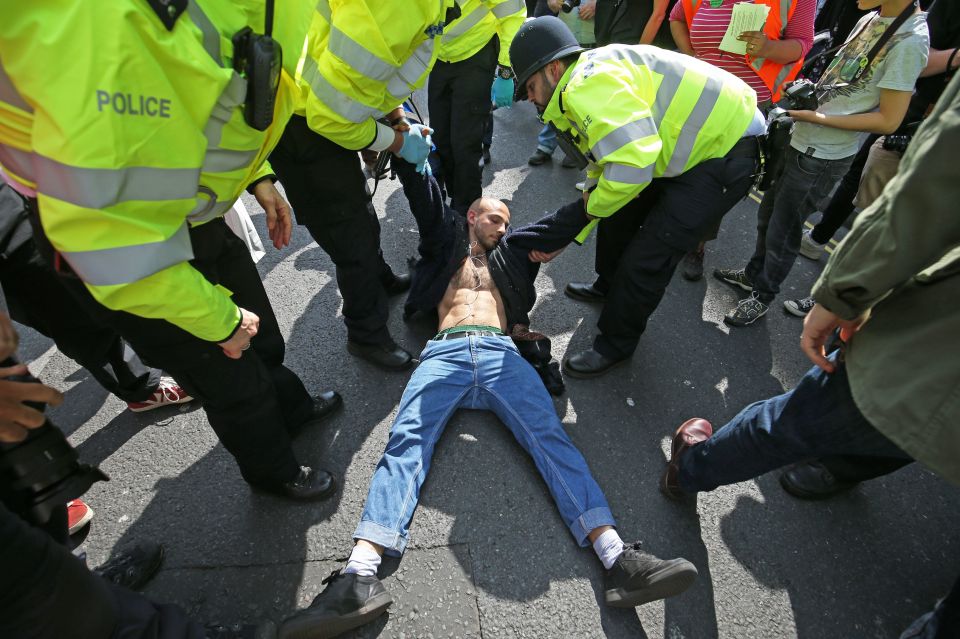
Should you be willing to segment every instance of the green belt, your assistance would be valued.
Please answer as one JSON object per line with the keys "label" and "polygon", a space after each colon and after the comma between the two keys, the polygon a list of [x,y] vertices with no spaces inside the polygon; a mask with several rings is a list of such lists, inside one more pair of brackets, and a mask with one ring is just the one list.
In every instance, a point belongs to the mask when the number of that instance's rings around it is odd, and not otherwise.
{"label": "green belt", "polygon": [[447,334],[471,331],[487,331],[495,333],[499,335],[504,335],[503,331],[500,328],[486,325],[461,325],[442,330],[437,333],[433,339],[435,339],[443,335]]}

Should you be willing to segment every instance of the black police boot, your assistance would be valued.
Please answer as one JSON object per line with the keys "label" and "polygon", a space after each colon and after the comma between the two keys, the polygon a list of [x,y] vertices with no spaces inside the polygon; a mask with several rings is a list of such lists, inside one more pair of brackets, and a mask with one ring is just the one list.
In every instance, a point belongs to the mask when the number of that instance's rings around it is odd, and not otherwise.
{"label": "black police boot", "polygon": [[322,421],[342,406],[343,402],[342,397],[335,391],[327,391],[317,395],[312,398],[313,404],[309,417],[298,425],[288,428],[288,431],[291,437],[296,437],[309,427],[317,424]]}
{"label": "black police boot", "polygon": [[586,283],[570,282],[565,288],[565,294],[569,297],[582,301],[603,304],[606,300],[606,294],[596,288],[594,284]]}
{"label": "black police boot", "polygon": [[383,614],[393,601],[391,596],[376,576],[362,576],[352,573],[343,573],[338,569],[323,581],[327,586],[314,600],[309,607],[290,616],[282,622],[279,633],[279,639],[328,639],[369,622]]}
{"label": "black police boot", "polygon": [[612,607],[634,607],[653,601],[679,595],[692,585],[698,573],[694,565],[685,559],[662,560],[640,550],[640,542],[624,546],[624,550],[611,569],[607,570],[604,581],[606,604]]}
{"label": "black police boot", "polygon": [[392,297],[403,293],[409,289],[411,284],[411,276],[408,272],[404,274],[394,275],[390,281],[383,283],[383,286],[388,296]]}
{"label": "black police boot", "polygon": [[147,584],[158,571],[162,563],[164,555],[164,549],[160,544],[151,542],[144,542],[118,552],[102,565],[91,571],[114,584],[133,590],[138,590]]}
{"label": "black police boot", "polygon": [[297,501],[317,501],[325,499],[333,495],[337,486],[334,476],[327,471],[320,469],[313,469],[307,466],[300,466],[298,473],[292,480],[278,484],[251,484],[254,490],[266,492]]}
{"label": "black police boot", "polygon": [[394,343],[386,344],[368,344],[347,339],[347,349],[349,353],[385,370],[392,371],[400,371],[408,369],[413,364],[413,358],[411,354]]}
{"label": "black police boot", "polygon": [[600,376],[612,369],[628,362],[630,358],[616,359],[610,358],[593,349],[590,349],[568,357],[563,362],[563,372],[572,377],[583,379],[588,379]]}

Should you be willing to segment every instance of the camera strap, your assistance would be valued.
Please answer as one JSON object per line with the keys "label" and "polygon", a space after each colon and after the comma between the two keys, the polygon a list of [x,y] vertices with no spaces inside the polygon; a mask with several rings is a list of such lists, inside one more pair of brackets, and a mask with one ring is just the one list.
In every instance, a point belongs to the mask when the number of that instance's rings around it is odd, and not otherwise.
{"label": "camera strap", "polygon": [[[887,28],[864,58],[861,59],[859,68],[847,84],[854,84],[866,73],[872,62],[887,43],[910,16],[915,12],[918,5],[916,1],[905,7],[902,11]],[[850,37],[842,44],[820,53],[817,58],[835,53],[841,50],[862,34],[879,15],[879,11],[859,29],[854,35]],[[821,87],[822,77],[817,83],[817,88]]]}

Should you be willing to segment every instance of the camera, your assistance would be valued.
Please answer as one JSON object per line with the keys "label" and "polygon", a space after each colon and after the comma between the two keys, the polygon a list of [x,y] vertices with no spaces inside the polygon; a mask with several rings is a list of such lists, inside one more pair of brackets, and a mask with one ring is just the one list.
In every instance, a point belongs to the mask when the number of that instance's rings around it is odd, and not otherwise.
{"label": "camera", "polygon": [[275,102],[279,84],[282,59],[282,51],[280,45],[271,36],[255,34],[250,27],[246,27],[233,36],[234,58],[234,69],[248,81],[247,90],[244,108],[244,118],[249,126],[260,131],[266,130],[272,122]]}
{"label": "camera", "polygon": [[563,0],[561,6],[561,10],[565,13],[570,13],[573,8],[577,7],[581,4],[581,0]]}
{"label": "camera", "polygon": [[784,87],[781,103],[786,110],[806,110],[815,111],[819,107],[819,103],[817,93],[817,85],[806,79],[792,82]]}
{"label": "camera", "polygon": [[[108,476],[96,467],[79,463],[77,453],[60,430],[47,419],[41,427],[28,430],[28,436],[22,441],[14,443],[0,443],[0,499],[9,509],[35,525],[42,525],[49,521],[54,511],[68,502],[81,496],[94,482],[110,480]],[[7,381],[34,383],[39,381],[29,375],[7,377]],[[0,366],[7,367],[17,365],[15,360],[8,358]],[[43,410],[44,404],[26,402],[34,409]]]}

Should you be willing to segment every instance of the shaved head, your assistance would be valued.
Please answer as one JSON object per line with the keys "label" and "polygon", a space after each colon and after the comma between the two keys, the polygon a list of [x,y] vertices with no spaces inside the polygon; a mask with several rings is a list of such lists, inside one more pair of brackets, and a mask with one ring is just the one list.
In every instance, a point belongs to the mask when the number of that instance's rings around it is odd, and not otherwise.
{"label": "shaved head", "polygon": [[491,198],[481,197],[474,201],[468,209],[467,218],[471,242],[476,242],[486,250],[492,250],[497,244],[506,231],[510,218],[510,211],[502,201]]}

